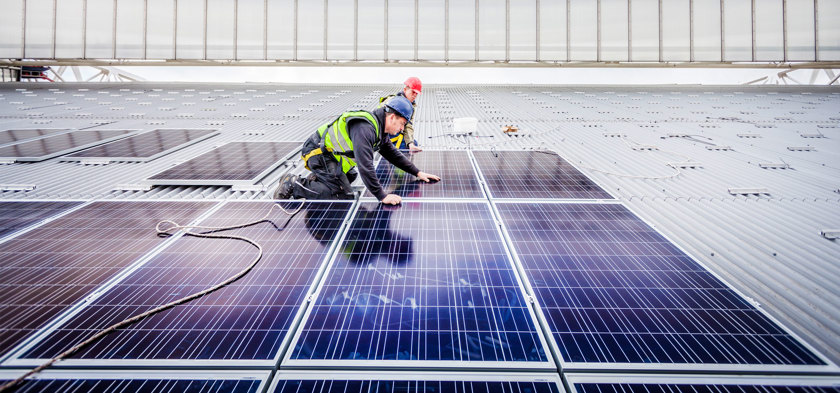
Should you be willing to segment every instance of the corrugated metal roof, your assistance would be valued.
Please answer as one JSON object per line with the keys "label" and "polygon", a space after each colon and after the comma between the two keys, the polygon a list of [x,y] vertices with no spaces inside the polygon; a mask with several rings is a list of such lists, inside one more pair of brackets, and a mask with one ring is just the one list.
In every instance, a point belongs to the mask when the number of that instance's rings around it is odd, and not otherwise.
{"label": "corrugated metal roof", "polygon": [[[439,149],[553,149],[563,156],[669,237],[837,363],[840,358],[840,243],[821,237],[821,230],[840,228],[840,91],[837,87],[741,86],[427,86],[421,96],[415,120],[418,140],[424,147]],[[399,86],[234,84],[5,84],[0,85],[0,129],[37,128],[105,129],[215,128],[222,134],[148,163],[110,163],[106,165],[86,165],[53,159],[38,163],[14,163],[0,166],[0,183],[35,184],[34,191],[2,191],[0,199],[84,199],[95,198],[242,199],[267,198],[267,192],[235,192],[226,187],[156,187],[149,191],[118,191],[115,186],[136,184],[155,173],[232,140],[303,140],[319,125],[346,109],[374,107],[378,97],[397,90]],[[452,135],[452,118],[467,116],[479,118],[478,132],[470,136]],[[515,125],[521,130],[512,137],[501,132],[501,125]],[[264,181],[267,189],[288,166],[278,169]]]}

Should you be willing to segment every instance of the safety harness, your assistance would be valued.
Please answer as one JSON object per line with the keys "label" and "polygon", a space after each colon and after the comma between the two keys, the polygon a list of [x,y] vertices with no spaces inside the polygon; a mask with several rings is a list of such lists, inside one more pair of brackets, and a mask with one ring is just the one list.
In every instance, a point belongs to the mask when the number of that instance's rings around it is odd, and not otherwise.
{"label": "safety harness", "polygon": [[379,124],[373,115],[366,111],[358,110],[360,111],[351,111],[343,113],[336,119],[319,127],[317,133],[320,139],[319,147],[301,155],[304,162],[306,169],[310,169],[308,165],[308,160],[313,157],[327,152],[333,154],[336,160],[341,164],[343,172],[347,173],[352,168],[356,165],[355,161],[350,157],[353,151],[353,144],[347,129],[347,124],[350,120],[359,119],[363,119],[370,123],[374,127],[377,141],[380,135]]}

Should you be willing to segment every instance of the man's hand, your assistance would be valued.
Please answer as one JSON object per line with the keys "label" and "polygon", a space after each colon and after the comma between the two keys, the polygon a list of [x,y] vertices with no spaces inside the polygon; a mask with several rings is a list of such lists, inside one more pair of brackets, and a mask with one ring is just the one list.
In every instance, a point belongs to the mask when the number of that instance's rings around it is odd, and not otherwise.
{"label": "man's hand", "polygon": [[421,171],[415,176],[420,180],[421,180],[425,182],[428,182],[432,180],[436,181],[440,181],[440,177],[436,175],[426,173]]}
{"label": "man's hand", "polygon": [[413,153],[414,152],[420,152],[423,150],[417,146],[413,143],[410,143],[409,146],[409,151]]}
{"label": "man's hand", "polygon": [[381,203],[389,205],[397,205],[401,203],[401,198],[399,195],[393,194],[389,194],[384,198],[382,199]]}

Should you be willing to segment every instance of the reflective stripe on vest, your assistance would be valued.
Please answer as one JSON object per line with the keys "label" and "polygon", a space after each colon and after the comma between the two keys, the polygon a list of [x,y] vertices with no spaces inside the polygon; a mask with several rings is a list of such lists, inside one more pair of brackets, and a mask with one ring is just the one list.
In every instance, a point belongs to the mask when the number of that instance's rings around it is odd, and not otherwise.
{"label": "reflective stripe on vest", "polygon": [[352,111],[343,113],[335,122],[325,124],[319,127],[317,132],[321,140],[321,145],[328,151],[332,152],[337,161],[341,163],[343,172],[347,172],[356,165],[355,161],[346,155],[353,151],[353,143],[348,133],[347,126],[348,121],[355,119],[363,119],[370,123],[375,128],[375,137],[378,142],[380,135],[379,126],[374,116],[366,111]]}

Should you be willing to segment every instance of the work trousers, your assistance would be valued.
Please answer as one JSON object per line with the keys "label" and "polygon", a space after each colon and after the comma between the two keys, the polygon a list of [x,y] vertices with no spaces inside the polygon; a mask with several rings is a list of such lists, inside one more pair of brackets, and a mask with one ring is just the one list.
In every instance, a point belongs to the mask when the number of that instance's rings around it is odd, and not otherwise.
{"label": "work trousers", "polygon": [[356,179],[358,173],[355,168],[351,169],[348,173],[344,173],[340,164],[331,154],[320,154],[310,158],[307,163],[312,174],[305,178],[299,178],[295,183],[293,190],[293,197],[297,199],[304,198],[311,200],[348,199],[354,199],[351,183]]}

